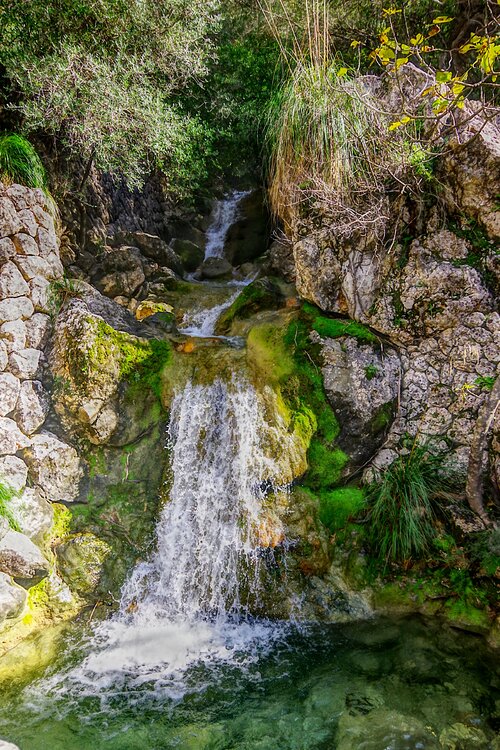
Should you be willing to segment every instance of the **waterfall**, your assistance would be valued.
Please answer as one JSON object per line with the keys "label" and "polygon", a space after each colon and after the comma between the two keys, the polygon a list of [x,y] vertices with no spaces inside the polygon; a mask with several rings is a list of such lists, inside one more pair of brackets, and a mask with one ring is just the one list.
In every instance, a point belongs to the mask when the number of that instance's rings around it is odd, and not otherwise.
{"label": "waterfall", "polygon": [[186,312],[179,330],[183,333],[187,335],[199,337],[209,337],[214,335],[215,326],[222,313],[231,306],[241,292],[238,290],[226,300],[218,305],[207,309],[205,308],[197,309]]}
{"label": "waterfall", "polygon": [[223,257],[224,245],[229,228],[234,224],[238,217],[239,205],[242,199],[249,195],[251,191],[235,191],[217,202],[212,215],[212,221],[207,231],[207,240],[205,252],[205,259],[212,257]]}

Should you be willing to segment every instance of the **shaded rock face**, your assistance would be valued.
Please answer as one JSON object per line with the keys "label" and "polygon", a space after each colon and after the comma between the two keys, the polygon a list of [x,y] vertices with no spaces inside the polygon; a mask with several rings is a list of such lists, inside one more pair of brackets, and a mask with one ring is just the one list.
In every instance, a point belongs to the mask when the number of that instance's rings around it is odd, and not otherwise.
{"label": "shaded rock face", "polygon": [[224,255],[234,267],[254,260],[265,252],[268,246],[270,230],[270,216],[264,204],[262,190],[255,190],[240,201],[239,208],[239,219],[229,228],[224,245]]}
{"label": "shaded rock face", "polygon": [[364,463],[374,455],[383,442],[396,411],[401,377],[401,361],[395,350],[379,351],[373,345],[360,344],[354,339],[345,337],[339,340],[325,339],[322,348],[324,388],[329,401],[341,426],[339,446],[350,455],[354,465]]}

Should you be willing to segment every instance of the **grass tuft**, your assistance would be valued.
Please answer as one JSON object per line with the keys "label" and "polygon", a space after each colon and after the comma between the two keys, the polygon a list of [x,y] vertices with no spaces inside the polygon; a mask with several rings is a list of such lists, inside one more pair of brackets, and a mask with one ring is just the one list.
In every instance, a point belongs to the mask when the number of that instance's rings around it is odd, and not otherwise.
{"label": "grass tuft", "polygon": [[423,445],[414,444],[409,454],[398,458],[384,472],[379,482],[372,484],[367,490],[369,534],[370,543],[375,554],[387,562],[407,562],[413,557],[417,558],[427,551],[436,534],[434,523],[435,519],[435,510],[440,498],[446,497],[446,484],[439,472],[441,459],[429,452],[428,448]]}
{"label": "grass tuft", "polygon": [[6,519],[13,530],[17,531],[21,530],[18,523],[13,514],[10,508],[10,503],[12,499],[18,496],[18,493],[12,488],[0,481],[0,516]]}
{"label": "grass tuft", "polygon": [[47,179],[44,167],[36,151],[29,141],[17,134],[5,134],[0,137],[0,180],[9,183],[18,183],[31,188],[47,189]]}

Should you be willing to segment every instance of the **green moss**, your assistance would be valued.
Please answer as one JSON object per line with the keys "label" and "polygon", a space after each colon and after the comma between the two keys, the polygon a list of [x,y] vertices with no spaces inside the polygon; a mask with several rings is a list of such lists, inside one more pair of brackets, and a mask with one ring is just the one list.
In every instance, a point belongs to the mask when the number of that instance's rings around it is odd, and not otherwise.
{"label": "green moss", "polygon": [[338,338],[343,336],[347,336],[355,338],[359,341],[367,343],[378,343],[380,339],[365,326],[355,321],[336,318],[329,318],[321,314],[319,309],[309,303],[304,303],[303,308],[304,314],[311,319],[312,327],[321,337]]}
{"label": "green moss", "polygon": [[490,626],[490,619],[486,610],[474,606],[462,600],[445,602],[444,613],[451,624],[467,629],[476,630],[479,632],[484,632],[488,630]]}
{"label": "green moss", "polygon": [[161,373],[164,367],[169,363],[171,356],[171,346],[167,341],[156,339],[137,339],[125,333],[116,330],[103,321],[97,321],[95,339],[88,353],[90,369],[101,366],[107,362],[109,358],[118,357],[120,378],[124,380],[142,387],[147,386],[159,397],[161,393]]}
{"label": "green moss", "polygon": [[367,365],[364,369],[366,378],[371,381],[377,375],[379,371],[377,366],[370,364],[371,365]]}
{"label": "green moss", "polygon": [[373,434],[377,434],[385,430],[392,421],[393,417],[393,404],[389,402],[382,405],[378,412],[374,416],[370,423],[370,430]]}
{"label": "green moss", "polygon": [[319,494],[320,504],[319,517],[322,523],[326,526],[333,532],[345,528],[348,524],[349,520],[357,516],[365,508],[364,494],[363,489],[356,487],[343,487],[327,492],[323,492]]}
{"label": "green moss", "polygon": [[252,328],[247,338],[247,355],[250,363],[256,367],[260,373],[264,374],[269,383],[275,385],[283,381],[294,373],[295,365],[291,354],[286,345],[283,328],[271,323],[266,323]]}
{"label": "green moss", "polygon": [[341,479],[343,469],[349,460],[348,455],[343,452],[340,448],[330,447],[318,438],[311,441],[308,454],[309,469],[304,480],[305,484],[314,490],[322,490],[335,486]]}
{"label": "green moss", "polygon": [[19,493],[7,484],[0,482],[0,517],[5,518],[12,529],[16,531],[21,531],[20,527],[11,510],[10,505],[12,499],[19,497]]}
{"label": "green moss", "polygon": [[69,535],[71,526],[72,514],[68,507],[58,503],[53,503],[52,507],[54,511],[52,528],[50,534],[53,539],[63,539]]}

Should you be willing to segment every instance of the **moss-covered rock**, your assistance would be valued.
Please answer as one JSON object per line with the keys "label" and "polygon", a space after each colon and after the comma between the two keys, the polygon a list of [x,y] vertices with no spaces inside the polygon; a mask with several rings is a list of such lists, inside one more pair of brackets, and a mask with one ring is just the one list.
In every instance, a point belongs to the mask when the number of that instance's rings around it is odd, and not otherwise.
{"label": "moss-covered rock", "polygon": [[271,280],[267,279],[259,279],[246,286],[228,309],[224,311],[218,320],[215,329],[216,334],[226,334],[230,332],[232,322],[236,319],[242,319],[247,318],[259,311],[263,309],[277,309],[283,304],[284,300],[278,285]]}
{"label": "moss-covered rock", "polygon": [[56,549],[58,568],[62,577],[72,590],[83,596],[87,596],[93,593],[100,583],[104,561],[111,551],[110,546],[103,540],[90,533],[72,535],[67,541],[59,545]]}

